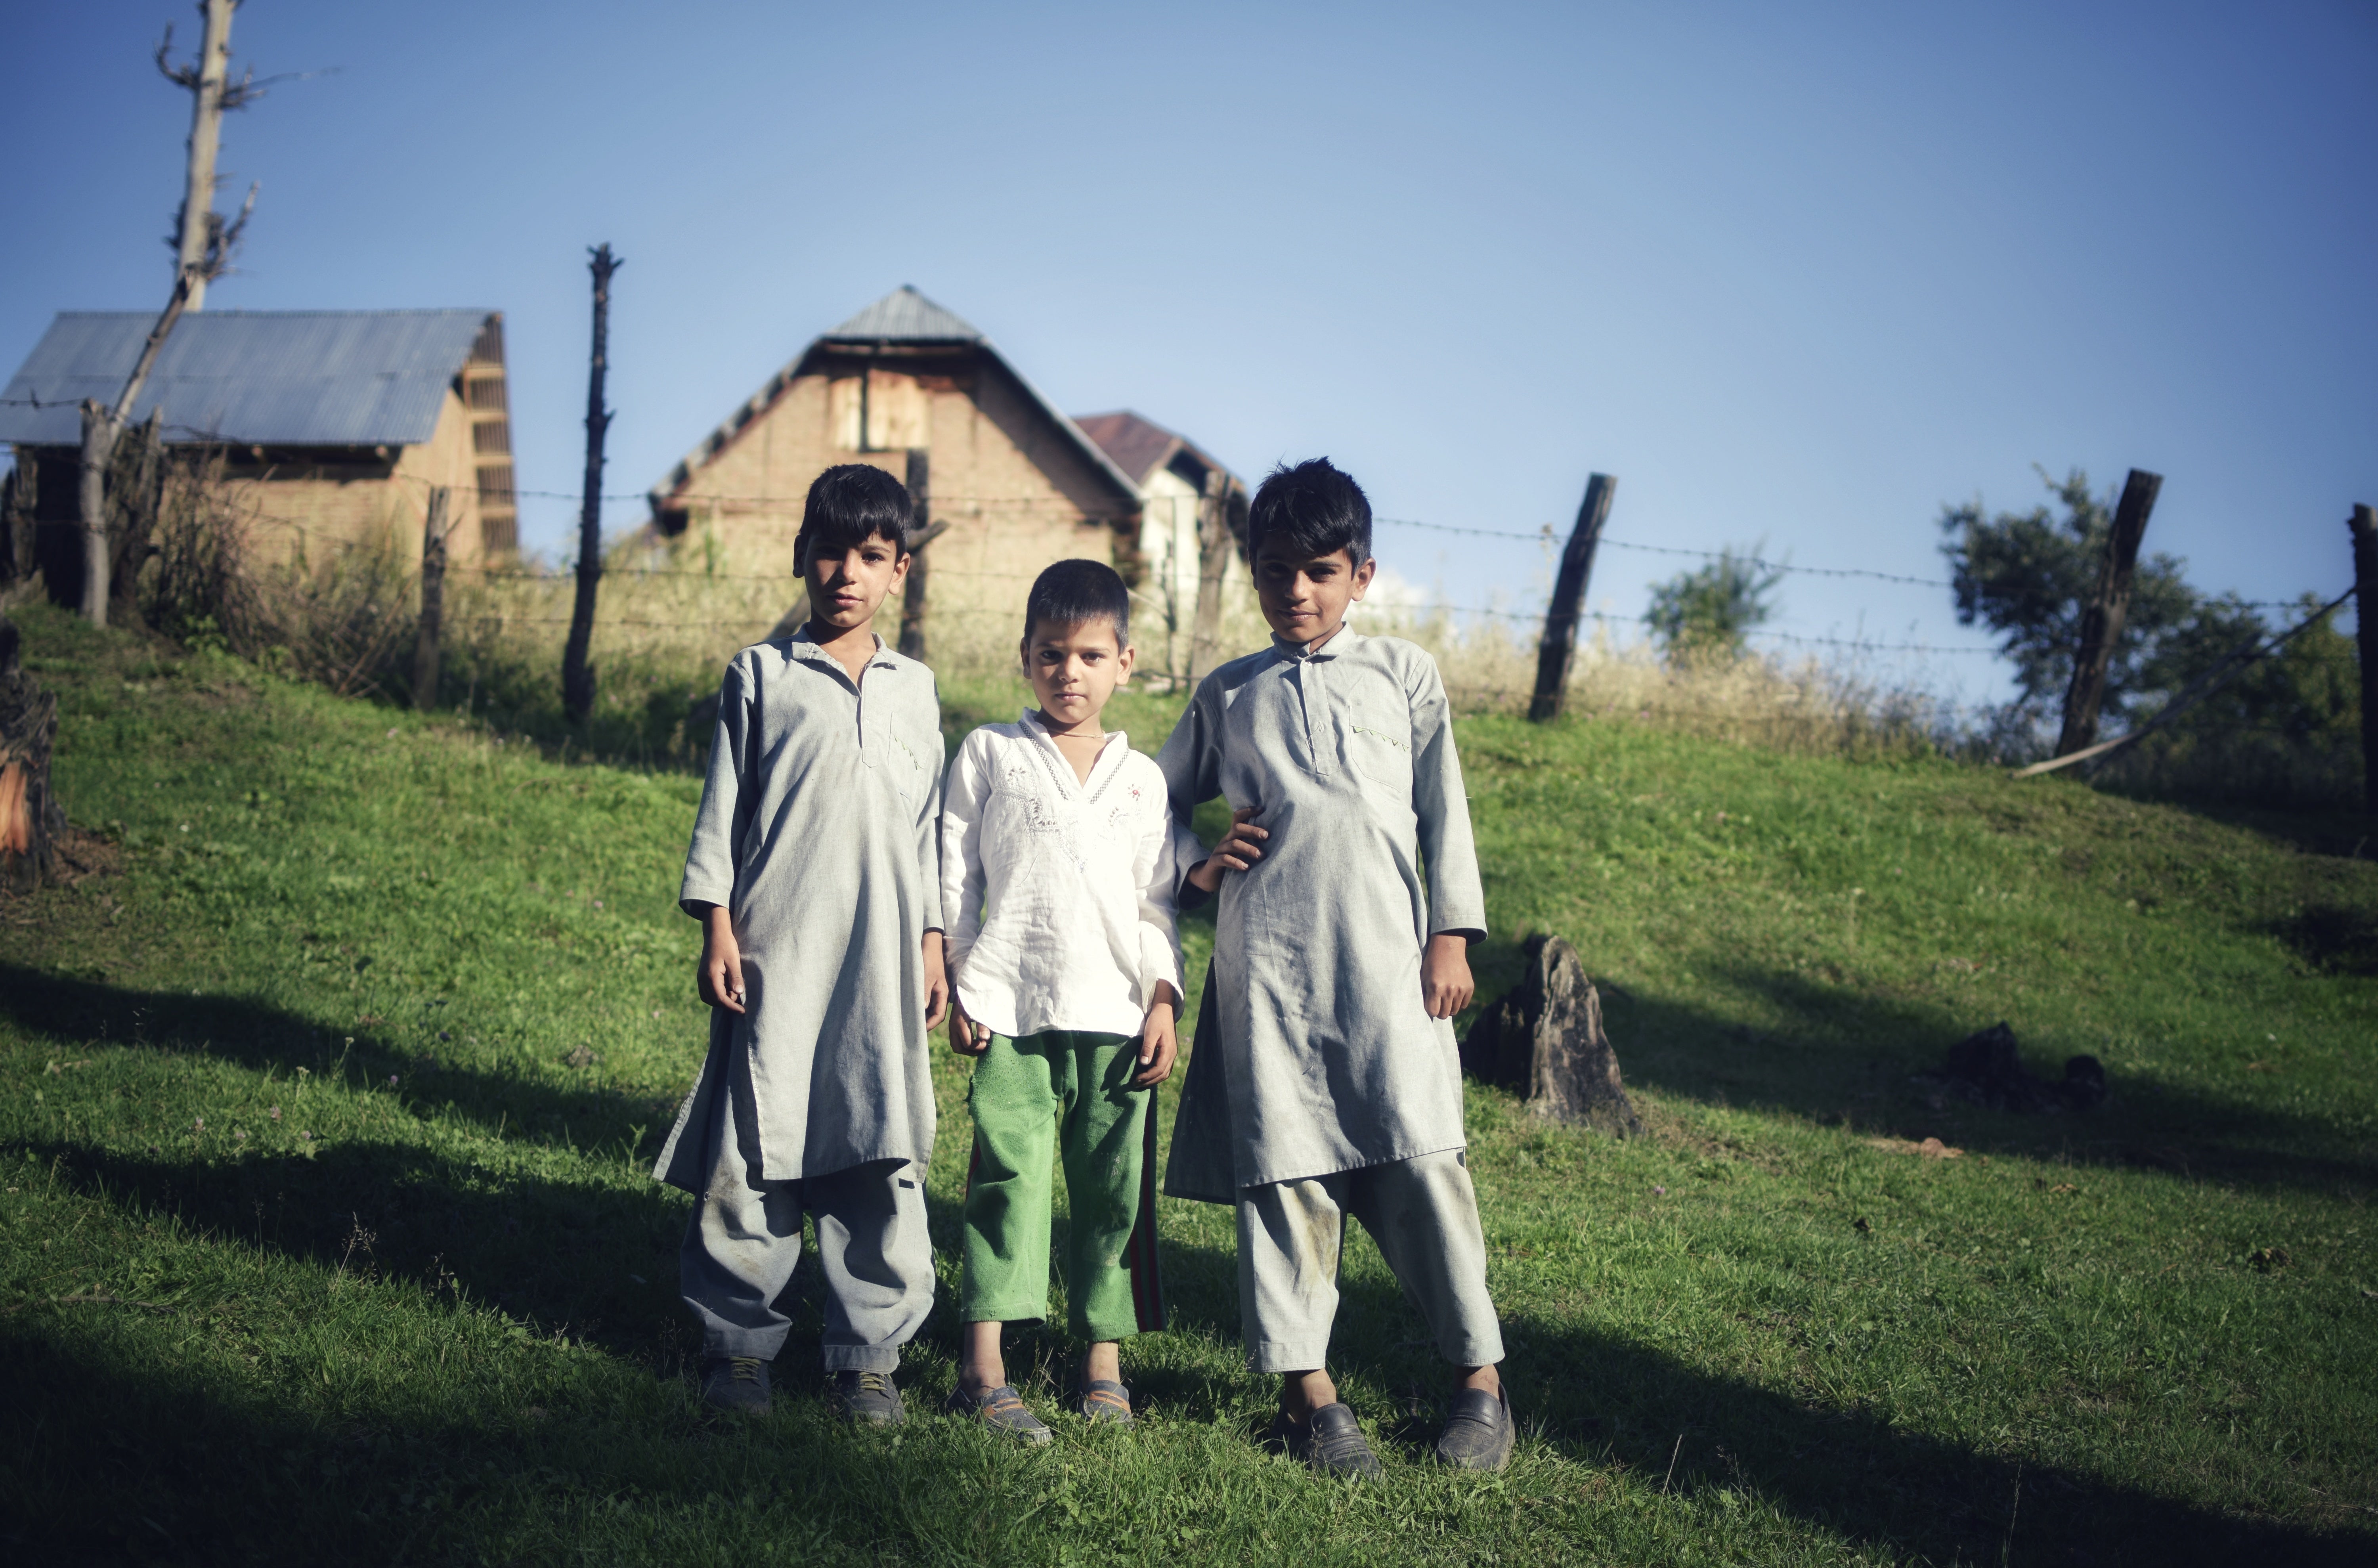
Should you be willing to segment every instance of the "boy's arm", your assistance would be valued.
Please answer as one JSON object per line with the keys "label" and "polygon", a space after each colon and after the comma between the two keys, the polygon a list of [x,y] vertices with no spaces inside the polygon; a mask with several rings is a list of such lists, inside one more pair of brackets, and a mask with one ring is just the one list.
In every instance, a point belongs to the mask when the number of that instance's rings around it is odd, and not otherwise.
{"label": "boy's arm", "polygon": [[927,986],[924,1027],[929,1031],[940,1025],[948,1011],[951,985],[948,976],[943,897],[940,820],[943,793],[943,766],[947,747],[939,728],[938,687],[929,679],[931,700],[922,723],[933,761],[924,768],[928,779],[915,828],[922,920],[921,958]]}
{"label": "boy's arm", "polygon": [[744,782],[753,719],[748,676],[739,658],[725,670],[705,780],[691,836],[680,891],[679,905],[690,915],[703,920],[705,906],[732,907],[740,849],[755,802],[745,798]]}
{"label": "boy's arm", "polygon": [[1184,994],[1176,928],[1175,853],[1172,839],[1172,820],[1168,810],[1151,804],[1142,820],[1134,860],[1134,877],[1138,898],[1137,924],[1140,995],[1152,1001],[1159,994],[1159,985],[1169,985],[1176,996]]}
{"label": "boy's arm", "polygon": [[940,819],[940,901],[946,932],[946,963],[953,985],[958,983],[967,957],[980,934],[986,882],[980,846],[983,812],[989,798],[991,777],[979,730],[962,742],[944,785]]}
{"label": "boy's arm", "polygon": [[1422,656],[1419,680],[1411,693],[1413,799],[1418,838],[1428,886],[1428,934],[1482,940],[1487,933],[1484,902],[1466,794],[1452,730],[1449,706],[1435,660]]}
{"label": "boy's arm", "polygon": [[705,1005],[740,1014],[745,1011],[740,949],[733,929],[731,911],[739,848],[753,807],[742,788],[751,722],[748,681],[739,660],[725,671],[704,787],[688,853],[679,902],[684,911],[703,923],[703,946],[697,962],[697,995]]}
{"label": "boy's arm", "polygon": [[1170,812],[1168,874],[1176,892],[1179,909],[1195,909],[1210,895],[1211,888],[1193,885],[1188,878],[1208,859],[1208,852],[1190,824],[1198,804],[1220,795],[1219,688],[1210,677],[1198,686],[1186,710],[1155,760],[1165,779]]}

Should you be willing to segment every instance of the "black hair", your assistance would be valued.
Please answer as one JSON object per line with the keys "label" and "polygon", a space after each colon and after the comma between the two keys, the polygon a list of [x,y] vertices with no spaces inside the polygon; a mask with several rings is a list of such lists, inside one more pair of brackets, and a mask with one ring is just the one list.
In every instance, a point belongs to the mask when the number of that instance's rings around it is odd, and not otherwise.
{"label": "black hair", "polygon": [[1305,560],[1344,549],[1355,568],[1371,559],[1372,514],[1366,496],[1354,479],[1322,457],[1290,466],[1283,464],[1267,476],[1255,494],[1247,517],[1247,560],[1255,563],[1267,538],[1274,538]]}
{"label": "black hair", "polygon": [[905,486],[884,470],[869,464],[841,464],[826,468],[810,486],[795,546],[797,566],[806,573],[813,549],[823,549],[839,555],[871,537],[881,537],[907,554],[914,505]]}
{"label": "black hair", "polygon": [[1112,621],[1119,648],[1129,645],[1129,593],[1123,579],[1111,566],[1093,560],[1076,559],[1058,561],[1039,573],[1028,594],[1024,635],[1028,640],[1042,621],[1071,625],[1102,618]]}

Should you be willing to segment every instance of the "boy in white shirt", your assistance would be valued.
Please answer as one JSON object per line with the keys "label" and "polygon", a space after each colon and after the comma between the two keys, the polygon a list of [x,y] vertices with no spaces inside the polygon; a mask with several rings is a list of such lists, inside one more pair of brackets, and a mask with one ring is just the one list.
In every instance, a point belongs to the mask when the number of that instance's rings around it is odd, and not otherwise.
{"label": "boy in white shirt", "polygon": [[1119,1339],[1164,1326],[1154,1242],[1155,1086],[1172,1071],[1180,996],[1168,790],[1155,763],[1099,724],[1103,706],[1132,669],[1127,587],[1111,566],[1076,559],[1042,572],[1030,592],[1022,655],[1040,707],[967,735],[947,776],[942,820],[942,870],[953,996],[951,1048],[977,1059],[967,1096],[976,1131],[964,1219],[962,1297],[967,1345],[953,1409],[1031,1443],[1052,1436],[1004,1378],[1002,1324],[1046,1318],[1054,1161],[1062,1153],[1072,1212],[1066,1273],[1071,1332],[1090,1343],[1080,1371],[1079,1413],[1089,1420],[1130,1421],[1130,1393],[1120,1380]]}

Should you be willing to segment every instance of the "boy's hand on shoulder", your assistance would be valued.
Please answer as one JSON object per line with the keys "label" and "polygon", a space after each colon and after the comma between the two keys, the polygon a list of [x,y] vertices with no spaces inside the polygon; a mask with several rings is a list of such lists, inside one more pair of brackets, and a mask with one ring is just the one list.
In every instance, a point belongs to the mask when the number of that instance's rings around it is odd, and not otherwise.
{"label": "boy's hand on shoulder", "polygon": [[1257,814],[1257,807],[1243,807],[1234,810],[1231,828],[1205,860],[1190,872],[1187,880],[1207,895],[1217,891],[1225,870],[1245,872],[1263,858],[1262,843],[1269,838],[1268,830],[1253,825],[1251,819]]}
{"label": "boy's hand on shoulder", "polygon": [[953,996],[950,1006],[949,1043],[953,1052],[961,1055],[977,1056],[987,1051],[992,1033],[989,1027],[968,1017],[960,1000]]}
{"label": "boy's hand on shoulder", "polygon": [[1474,983],[1466,956],[1468,939],[1456,934],[1442,933],[1430,936],[1424,951],[1422,968],[1423,998],[1431,1019],[1451,1019],[1470,1005],[1474,994]]}
{"label": "boy's hand on shoulder", "polygon": [[1168,981],[1159,983],[1157,999],[1151,1004],[1144,1019],[1138,1055],[1139,1070],[1131,1081],[1134,1088],[1145,1089],[1169,1079],[1177,1057],[1177,1015],[1181,1000]]}
{"label": "boy's hand on shoulder", "polygon": [[739,1015],[746,1013],[739,947],[727,910],[720,905],[705,905],[703,911],[703,947],[697,966],[697,993],[703,1004]]}

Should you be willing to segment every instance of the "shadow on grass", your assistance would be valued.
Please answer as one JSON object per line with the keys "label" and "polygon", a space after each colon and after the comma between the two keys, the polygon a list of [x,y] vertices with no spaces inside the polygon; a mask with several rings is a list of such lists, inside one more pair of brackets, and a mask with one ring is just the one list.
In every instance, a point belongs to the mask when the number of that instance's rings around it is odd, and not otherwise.
{"label": "shadow on grass", "polygon": [[402,1100],[416,1110],[431,1106],[492,1136],[500,1128],[556,1142],[618,1145],[632,1128],[643,1128],[637,1149],[655,1153],[677,1105],[592,1084],[582,1088],[544,1084],[500,1071],[454,1065],[398,1044],[389,1031],[366,1024],[341,1029],[274,1007],[239,997],[136,990],[0,961],[0,1019],[73,1046],[134,1046],[211,1056],[257,1070],[275,1068],[289,1076],[301,1067],[329,1083],[342,1074],[350,1087],[380,1083],[392,1072],[401,1076]]}
{"label": "shadow on grass", "polygon": [[[1917,1140],[1933,1135],[1977,1152],[2153,1168],[2194,1180],[2274,1183],[2349,1197],[2378,1188],[2378,1161],[2352,1147],[2324,1121],[2111,1074],[2111,1102],[2095,1112],[2041,1116],[1992,1111],[1951,1099],[1909,1080],[1940,1066],[1954,1043],[1997,1019],[1952,1015],[1945,1007],[1867,994],[1794,972],[1735,966],[1711,977],[1729,989],[1763,996],[1792,1021],[1777,1031],[1749,1031],[1694,1007],[1614,989],[1603,994],[1604,1017],[1627,1081],[1705,1102],[1771,1108],[1868,1133]],[[1497,943],[1477,961],[1482,998],[1517,982],[1520,964],[1511,945]],[[2061,1076],[2063,1052],[2032,1042],[2024,1048],[2027,1067],[2050,1080]]]}
{"label": "shadow on grass", "polygon": [[[967,1516],[1027,1517],[1041,1485],[1019,1455],[985,1466],[967,1444],[931,1439],[901,1446],[835,1430],[789,1381],[778,1416],[754,1428],[703,1422],[680,1397],[607,1387],[601,1373],[560,1373],[535,1413],[473,1405],[462,1389],[434,1404],[390,1393],[335,1418],[200,1379],[171,1359],[123,1355],[115,1324],[35,1311],[0,1321],[12,1393],[0,1424],[0,1538],[17,1547],[102,1546],[108,1561],[315,1560],[333,1546],[342,1560],[473,1559],[489,1550],[481,1529],[515,1531],[505,1557],[560,1557],[593,1544],[593,1528],[656,1514],[709,1533],[715,1511],[760,1488],[782,1541],[808,1535],[818,1558],[866,1560],[885,1549],[953,1562]],[[2365,1562],[2370,1543],[2268,1521],[2241,1520],[2078,1471],[1989,1458],[1853,1411],[1810,1407],[1750,1383],[1690,1370],[1659,1351],[1614,1336],[1523,1319],[1509,1323],[1508,1376],[1522,1421],[1555,1456],[1591,1471],[1623,1467],[1634,1480],[1710,1507],[1743,1492],[1855,1547],[1936,1563],[1996,1561],[2010,1537],[2019,1561],[2074,1563]],[[1422,1330],[1391,1284],[1349,1277],[1338,1327],[1337,1369],[1357,1389],[1427,1389],[1434,1399],[1398,1404],[1383,1424],[1402,1458],[1423,1467],[1447,1372],[1413,1344]],[[1179,1378],[1135,1378],[1174,1420],[1244,1419],[1249,1392]],[[1438,1483],[1424,1468],[1396,1468],[1379,1486],[1383,1506]],[[1096,1457],[1078,1436],[1060,1438],[1060,1457],[1097,1478]],[[1519,1526],[1550,1557],[1586,1544]],[[746,1528],[771,1521],[728,1514],[715,1524]],[[1356,1392],[1364,1415],[1382,1416],[1377,1393]],[[1191,1313],[1183,1326],[1219,1333],[1225,1325]],[[537,1530],[541,1550],[520,1550],[522,1526]],[[1312,1543],[1309,1561],[1338,1561],[1326,1541]]]}

